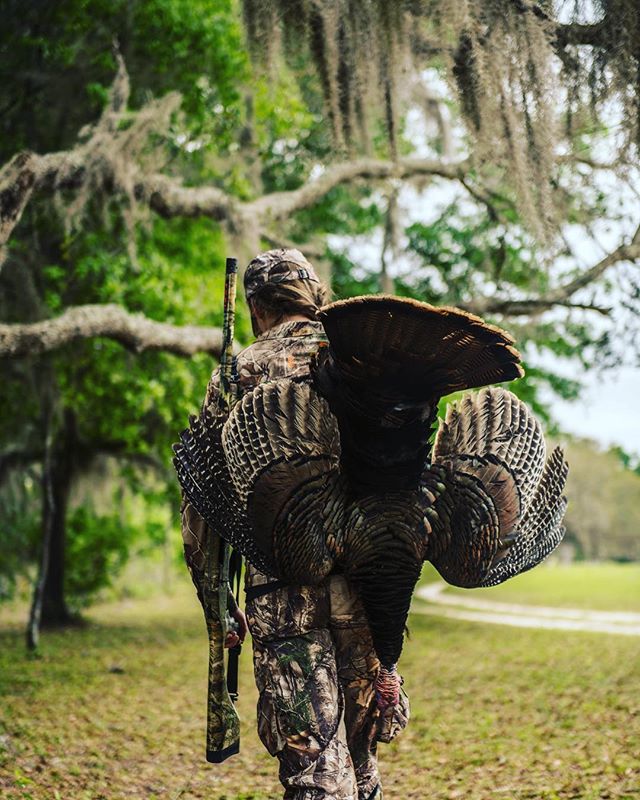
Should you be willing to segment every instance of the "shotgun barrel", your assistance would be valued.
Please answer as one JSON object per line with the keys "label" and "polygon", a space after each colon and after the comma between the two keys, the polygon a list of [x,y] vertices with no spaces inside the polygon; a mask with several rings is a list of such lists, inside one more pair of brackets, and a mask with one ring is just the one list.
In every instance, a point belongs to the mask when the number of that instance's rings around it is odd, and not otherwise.
{"label": "shotgun barrel", "polygon": [[234,356],[233,352],[234,342],[236,290],[237,282],[237,258],[226,258],[223,329],[223,341],[221,359],[221,394],[228,407],[232,405],[231,392],[231,387],[234,370]]}

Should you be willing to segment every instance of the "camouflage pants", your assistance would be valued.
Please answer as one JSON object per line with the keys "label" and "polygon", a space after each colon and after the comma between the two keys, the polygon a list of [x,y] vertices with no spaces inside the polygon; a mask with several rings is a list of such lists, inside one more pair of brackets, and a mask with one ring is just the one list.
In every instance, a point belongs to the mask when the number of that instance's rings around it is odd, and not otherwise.
{"label": "camouflage pants", "polygon": [[[408,722],[408,701],[403,693],[400,705],[381,715],[375,704],[373,685],[379,666],[361,603],[342,576],[332,576],[318,587],[282,587],[247,602],[247,620],[253,640],[255,677],[259,692],[258,711],[258,733],[267,750],[280,760],[280,779],[286,790],[284,797],[293,800],[318,800],[323,797],[338,800],[367,800],[371,797],[381,798],[376,755],[377,742],[391,740]],[[248,584],[262,583],[262,576],[248,574]]]}

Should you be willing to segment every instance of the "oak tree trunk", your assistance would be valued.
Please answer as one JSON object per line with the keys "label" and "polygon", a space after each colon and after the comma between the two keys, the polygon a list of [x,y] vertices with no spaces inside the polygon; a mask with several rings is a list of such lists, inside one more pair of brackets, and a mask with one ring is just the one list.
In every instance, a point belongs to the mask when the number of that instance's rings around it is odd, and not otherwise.
{"label": "oak tree trunk", "polygon": [[48,522],[50,534],[47,571],[43,591],[42,614],[41,622],[43,627],[48,627],[68,624],[72,620],[65,599],[64,585],[66,540],[66,516],[72,473],[69,462],[69,454],[63,450],[54,457],[52,475],[52,503],[49,509],[50,518]]}
{"label": "oak tree trunk", "polygon": [[53,435],[51,417],[47,421],[47,440],[42,479],[42,553],[38,576],[33,592],[29,621],[26,634],[27,646],[31,651],[37,649],[40,627],[51,627],[69,624],[73,618],[66,604],[64,588],[66,545],[66,515],[70,490],[73,477],[77,440],[73,412],[67,410],[64,415],[63,424],[57,436]]}

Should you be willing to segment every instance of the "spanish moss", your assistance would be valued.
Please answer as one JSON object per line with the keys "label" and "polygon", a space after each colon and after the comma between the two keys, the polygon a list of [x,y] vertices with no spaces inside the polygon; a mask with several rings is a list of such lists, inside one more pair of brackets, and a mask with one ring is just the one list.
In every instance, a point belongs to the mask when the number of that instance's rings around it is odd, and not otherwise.
{"label": "spanish moss", "polygon": [[390,157],[397,157],[403,115],[415,84],[428,66],[443,70],[463,113],[478,170],[489,166],[508,178],[524,220],[542,240],[558,228],[560,207],[554,197],[555,169],[561,141],[569,151],[586,125],[594,130],[611,125],[611,113],[620,116],[613,124],[623,132],[616,138],[618,160],[623,163],[637,154],[640,142],[640,7],[636,0],[559,0],[536,3],[523,0],[336,0],[243,0],[247,36],[256,61],[263,64],[304,51],[310,53],[319,79],[331,131],[338,151],[368,151],[383,125]]}

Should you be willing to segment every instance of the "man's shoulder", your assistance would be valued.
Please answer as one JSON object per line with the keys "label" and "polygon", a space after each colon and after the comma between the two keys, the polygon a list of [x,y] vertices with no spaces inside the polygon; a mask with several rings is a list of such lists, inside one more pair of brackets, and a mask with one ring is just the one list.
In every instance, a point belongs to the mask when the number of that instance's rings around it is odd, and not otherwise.
{"label": "man's shoulder", "polygon": [[321,324],[313,322],[304,323],[298,322],[281,325],[261,336],[253,343],[239,353],[236,360],[238,382],[243,390],[263,380],[275,379],[299,374],[308,368],[308,363],[320,345],[326,341],[326,335]]}

